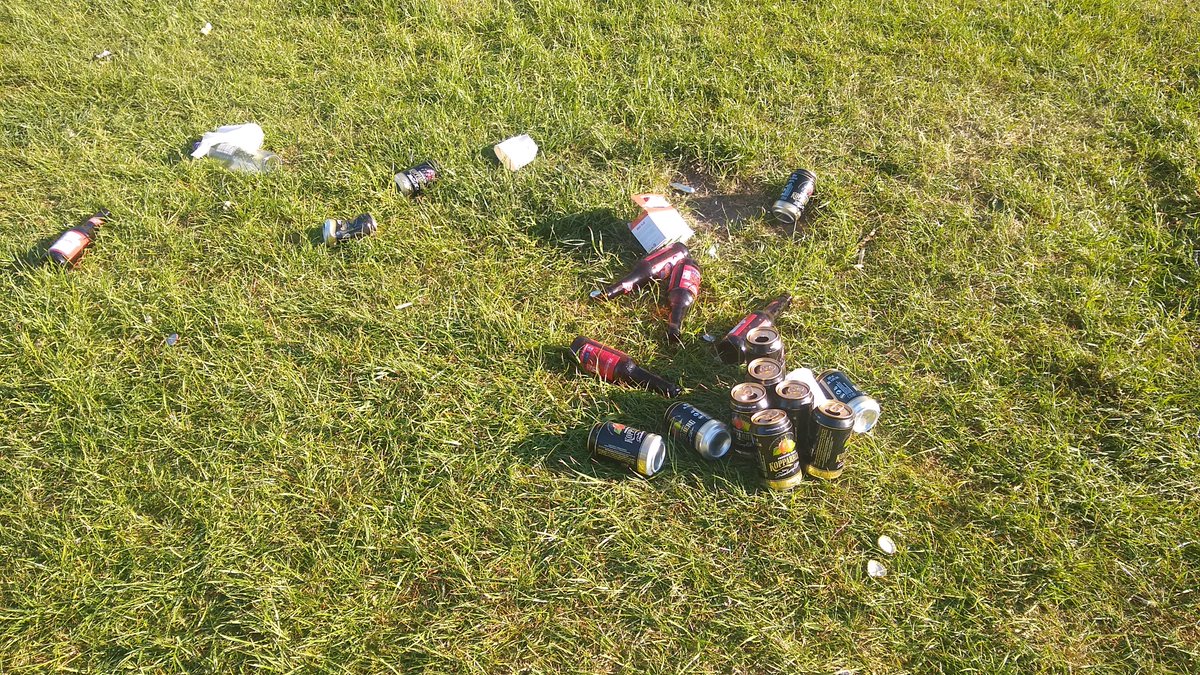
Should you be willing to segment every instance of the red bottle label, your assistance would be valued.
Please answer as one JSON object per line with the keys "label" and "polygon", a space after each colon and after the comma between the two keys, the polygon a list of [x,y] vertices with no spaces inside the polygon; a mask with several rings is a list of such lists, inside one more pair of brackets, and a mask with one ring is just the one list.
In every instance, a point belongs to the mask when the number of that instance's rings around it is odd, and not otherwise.
{"label": "red bottle label", "polygon": [[50,247],[49,251],[61,255],[65,260],[73,262],[83,249],[87,246],[90,241],[88,237],[81,232],[75,229],[71,229],[66,232]]}
{"label": "red bottle label", "polygon": [[766,323],[764,319],[759,315],[754,313],[747,316],[729,332],[730,336],[740,337],[753,328],[758,326],[761,322]]}
{"label": "red bottle label", "polygon": [[623,358],[625,354],[593,342],[583,346],[578,355],[581,366],[585,371],[594,374],[602,379],[610,381],[614,380],[616,368]]}
{"label": "red bottle label", "polygon": [[650,277],[654,279],[662,279],[668,276],[676,264],[689,254],[685,248],[668,247],[660,253],[661,259],[655,260],[651,259],[650,273]]}
{"label": "red bottle label", "polygon": [[701,279],[701,275],[700,271],[696,266],[690,265],[685,265],[676,270],[674,282],[673,286],[677,288],[686,288],[694,295],[698,295]]}

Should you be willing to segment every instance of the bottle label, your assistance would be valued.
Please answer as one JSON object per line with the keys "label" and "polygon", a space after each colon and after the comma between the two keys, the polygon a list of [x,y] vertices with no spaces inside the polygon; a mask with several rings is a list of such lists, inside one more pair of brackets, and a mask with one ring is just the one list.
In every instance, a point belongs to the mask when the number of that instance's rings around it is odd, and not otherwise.
{"label": "bottle label", "polygon": [[[672,250],[670,246],[648,257],[650,264],[650,278],[655,279],[662,279],[669,275],[680,260],[687,256],[687,250],[682,248]],[[654,258],[658,255],[658,259]]]}
{"label": "bottle label", "polygon": [[736,337],[741,337],[750,330],[761,325],[769,325],[771,323],[755,312],[746,316],[746,317],[729,332],[729,336]]}
{"label": "bottle label", "polygon": [[686,265],[676,271],[676,278],[673,286],[677,288],[687,288],[694,296],[698,295],[701,279],[701,275],[700,271],[697,267],[690,265]]}
{"label": "bottle label", "polygon": [[48,251],[59,254],[68,261],[73,261],[78,254],[86,247],[90,240],[87,236],[75,229],[71,229],[64,233],[54,244]]}
{"label": "bottle label", "polygon": [[579,362],[584,370],[606,380],[614,380],[616,367],[620,364],[623,355],[615,350],[610,349],[596,343],[588,343],[582,347],[578,355]]}

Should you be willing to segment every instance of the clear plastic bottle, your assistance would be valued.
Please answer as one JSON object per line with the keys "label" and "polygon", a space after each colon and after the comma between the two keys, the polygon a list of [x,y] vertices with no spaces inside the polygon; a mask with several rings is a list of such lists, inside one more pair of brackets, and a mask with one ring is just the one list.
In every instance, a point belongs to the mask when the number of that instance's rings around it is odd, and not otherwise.
{"label": "clear plastic bottle", "polygon": [[209,149],[206,156],[222,163],[229,169],[233,171],[248,173],[264,173],[273,171],[279,168],[282,162],[277,154],[263,150],[252,153],[246,151],[235,145],[227,143],[215,145]]}

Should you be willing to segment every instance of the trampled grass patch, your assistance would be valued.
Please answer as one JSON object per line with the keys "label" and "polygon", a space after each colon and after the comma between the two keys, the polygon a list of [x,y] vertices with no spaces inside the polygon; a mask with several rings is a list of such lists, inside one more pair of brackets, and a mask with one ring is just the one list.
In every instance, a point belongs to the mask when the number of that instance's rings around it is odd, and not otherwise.
{"label": "trampled grass patch", "polygon": [[[15,0],[0,10],[0,457],[0,670],[626,672],[1189,672],[1200,662],[1200,421],[1200,299],[1200,28],[1192,2],[641,2],[271,1],[156,3]],[[728,330],[747,310],[781,291],[797,299],[780,324],[793,363],[844,368],[884,405],[875,432],[855,440],[845,477],[778,496],[760,489],[753,467],[671,452],[665,473],[647,482],[586,457],[586,428],[601,418],[657,429],[666,400],[575,374],[562,349],[581,332],[619,348],[686,386],[685,400],[721,413],[737,369],[720,365],[698,334]],[[627,228],[633,192],[660,191],[682,176],[705,190],[677,204],[699,224],[693,247],[706,277],[682,347],[667,347],[657,290],[598,305],[586,293],[638,257]],[[203,130],[256,120],[286,164],[279,174],[243,177],[185,155]],[[57,233],[103,206],[114,215],[77,271],[28,265]],[[812,219],[793,234],[762,214],[794,167],[818,173]],[[322,220],[367,211],[381,223],[380,235],[329,251],[314,240]],[[432,157],[448,175],[423,201],[408,201],[390,184],[393,172]],[[540,142],[542,155],[513,175],[487,157],[491,144],[525,131]],[[874,549],[879,533],[899,543],[894,558]],[[868,559],[883,560],[888,576],[868,578]]]}

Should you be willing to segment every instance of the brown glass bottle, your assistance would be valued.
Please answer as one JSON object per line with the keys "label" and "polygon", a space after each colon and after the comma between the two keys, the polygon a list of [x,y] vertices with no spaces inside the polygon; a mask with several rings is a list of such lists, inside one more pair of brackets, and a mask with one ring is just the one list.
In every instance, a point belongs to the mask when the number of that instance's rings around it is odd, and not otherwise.
{"label": "brown glass bottle", "polygon": [[684,258],[675,265],[670,274],[667,297],[670,310],[667,332],[668,339],[675,342],[680,342],[682,333],[681,325],[684,319],[697,298],[701,280],[701,272],[694,259],[689,256]]}
{"label": "brown glass bottle", "polygon": [[740,363],[745,359],[746,335],[754,328],[773,325],[777,315],[789,306],[791,301],[791,295],[785,294],[774,299],[763,308],[751,313],[745,317],[717,343],[716,348],[719,356],[725,363]]}
{"label": "brown glass bottle", "polygon": [[606,381],[635,384],[668,397],[676,397],[682,392],[680,387],[636,364],[631,357],[617,350],[585,337],[579,335],[571,345],[570,351],[582,369]]}
{"label": "brown glass bottle", "polygon": [[94,240],[96,231],[111,215],[107,209],[102,209],[82,223],[64,232],[48,250],[49,257],[57,264],[64,267],[74,267],[82,257],[86,248],[91,245]]}
{"label": "brown glass bottle", "polygon": [[688,256],[688,250],[684,244],[678,242],[669,246],[653,251],[636,263],[632,270],[622,278],[602,291],[592,291],[591,297],[601,300],[608,300],[620,295],[629,293],[638,287],[652,280],[660,280],[668,277],[676,263]]}

